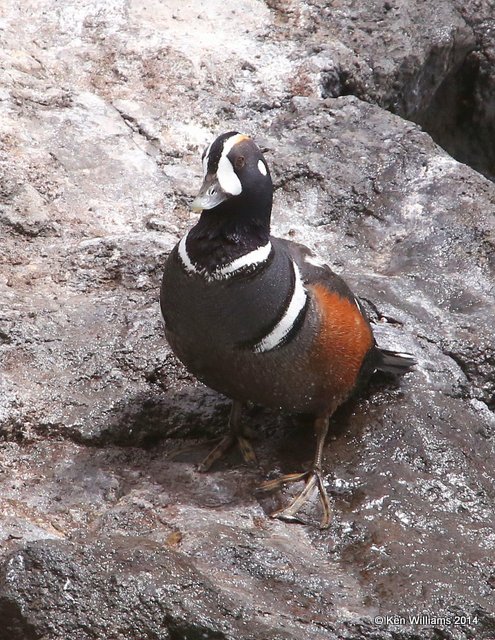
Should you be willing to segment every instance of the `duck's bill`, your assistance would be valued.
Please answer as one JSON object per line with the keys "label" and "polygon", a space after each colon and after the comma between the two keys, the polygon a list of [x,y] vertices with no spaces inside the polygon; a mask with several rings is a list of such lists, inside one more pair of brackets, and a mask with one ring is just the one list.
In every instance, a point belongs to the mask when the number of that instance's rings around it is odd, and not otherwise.
{"label": "duck's bill", "polygon": [[192,211],[198,212],[215,208],[217,206],[229,198],[231,195],[222,190],[218,181],[215,177],[211,178],[207,177],[204,181],[202,186],[198,194],[191,204]]}

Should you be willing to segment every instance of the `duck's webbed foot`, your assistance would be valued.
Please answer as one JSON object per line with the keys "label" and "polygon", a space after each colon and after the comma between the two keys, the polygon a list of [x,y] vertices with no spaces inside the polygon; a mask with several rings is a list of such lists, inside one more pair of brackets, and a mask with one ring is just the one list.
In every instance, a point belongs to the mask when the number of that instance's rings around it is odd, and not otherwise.
{"label": "duck's webbed foot", "polygon": [[198,469],[202,472],[208,471],[216,461],[223,457],[226,452],[236,444],[239,446],[244,461],[249,464],[256,464],[257,460],[254,450],[249,440],[248,435],[241,425],[242,402],[234,400],[232,406],[229,421],[229,425],[230,431],[214,448],[199,465]]}
{"label": "duck's webbed foot", "polygon": [[324,484],[321,472],[321,466],[323,447],[328,427],[328,418],[317,418],[315,421],[315,430],[317,437],[317,444],[315,458],[311,470],[301,473],[287,474],[273,480],[265,482],[261,485],[260,490],[265,491],[274,491],[289,483],[305,481],[305,486],[302,490],[292,501],[287,507],[278,510],[272,513],[271,517],[293,522],[302,522],[296,515],[312,496],[315,488],[318,490],[323,512],[320,527],[324,529],[329,527],[331,520],[331,511],[330,502]]}

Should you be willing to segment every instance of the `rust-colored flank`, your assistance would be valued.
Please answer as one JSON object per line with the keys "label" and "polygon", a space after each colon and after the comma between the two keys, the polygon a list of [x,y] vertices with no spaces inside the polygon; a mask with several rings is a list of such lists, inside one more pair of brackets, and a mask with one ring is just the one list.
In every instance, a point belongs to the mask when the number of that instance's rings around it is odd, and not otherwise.
{"label": "rust-colored flank", "polygon": [[311,358],[314,367],[321,368],[331,388],[345,395],[352,391],[357,379],[364,358],[373,344],[373,338],[371,329],[354,302],[336,292],[329,291],[324,284],[315,284],[308,287],[313,291],[321,316],[321,326],[312,351]]}

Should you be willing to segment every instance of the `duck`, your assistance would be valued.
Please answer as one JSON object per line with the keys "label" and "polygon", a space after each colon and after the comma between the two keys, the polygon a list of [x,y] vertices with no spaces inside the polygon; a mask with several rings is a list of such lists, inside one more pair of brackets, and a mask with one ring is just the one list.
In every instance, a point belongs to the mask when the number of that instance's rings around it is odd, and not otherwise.
{"label": "duck", "polygon": [[203,183],[191,206],[200,215],[197,223],[181,238],[166,260],[160,294],[160,302],[167,340],[172,350],[188,371],[207,386],[232,400],[228,432],[199,465],[200,471],[206,472],[234,445],[238,445],[245,462],[253,464],[257,459],[241,414],[246,405],[253,404],[284,412],[311,415],[316,442],[314,458],[309,469],[266,481],[260,486],[263,491],[274,491],[289,483],[304,482],[303,488],[288,505],[270,515],[291,522],[300,521],[299,512],[317,490],[322,508],[321,528],[328,528],[331,521],[331,507],[323,476],[323,452],[330,419],[337,409],[368,381],[377,370],[401,377],[414,367],[416,360],[411,354],[386,350],[377,345],[370,322],[362,305],[343,279],[305,245],[271,235],[271,218],[274,189],[268,164],[261,150],[252,138],[236,131],[220,134],[202,153]]}

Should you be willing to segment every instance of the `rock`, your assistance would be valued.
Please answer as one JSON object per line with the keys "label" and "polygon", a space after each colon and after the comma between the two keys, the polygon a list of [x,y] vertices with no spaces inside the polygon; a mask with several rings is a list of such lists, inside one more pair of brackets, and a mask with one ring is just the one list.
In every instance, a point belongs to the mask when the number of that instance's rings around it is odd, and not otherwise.
{"label": "rock", "polygon": [[22,235],[33,237],[40,235],[55,235],[58,227],[50,221],[48,212],[41,195],[30,184],[25,184],[16,191],[14,196],[13,192],[6,197],[12,201],[6,206],[0,207],[0,222]]}
{"label": "rock", "polygon": [[0,633],[1,638],[16,640],[40,638],[40,633],[52,638],[76,637],[81,638],[164,638],[183,637],[226,638],[227,622],[221,619],[220,611],[230,608],[213,586],[208,586],[208,578],[198,573],[187,559],[173,551],[142,540],[137,545],[131,537],[98,541],[87,545],[62,542],[47,544],[38,542],[10,557],[6,563],[2,582],[4,587],[0,596],[0,618],[9,621]]}
{"label": "rock", "polygon": [[293,72],[292,94],[305,96],[336,97],[350,94],[373,103],[420,124],[440,144],[459,160],[470,164],[493,179],[494,175],[493,136],[493,112],[495,101],[495,86],[493,34],[492,30],[493,4],[490,0],[467,2],[447,1],[434,4],[415,2],[351,2],[335,4],[319,1],[306,5],[296,0],[273,0],[270,4],[278,17],[277,28],[280,38],[303,39],[308,45]]}
{"label": "rock", "polygon": [[[35,0],[29,14],[10,7],[3,16],[0,85],[0,361],[0,638],[172,638],[455,640],[492,638],[495,633],[494,579],[495,347],[493,332],[494,184],[438,147],[418,123],[452,154],[493,177],[493,8],[489,2],[351,2],[249,1],[238,7],[216,0],[202,10],[192,3],[71,1]],[[414,353],[419,366],[396,387],[381,378],[335,416],[325,456],[326,482],[335,507],[331,530],[319,532],[317,501],[306,511],[307,526],[272,521],[267,515],[290,495],[259,496],[254,489],[272,473],[297,471],[311,458],[313,443],[306,420],[250,407],[244,419],[255,432],[260,469],[246,469],[235,452],[209,474],[199,474],[195,466],[226,427],[229,402],[196,382],[174,358],[164,339],[157,301],[162,267],[168,253],[194,219],[188,205],[201,180],[200,154],[204,144],[221,131],[237,129],[250,133],[265,147],[275,183],[274,233],[306,243],[325,257],[363,299],[381,345]]]}
{"label": "rock", "polygon": [[[487,365],[493,358],[495,347],[489,318],[493,310],[492,285],[495,242],[495,222],[492,214],[494,198],[492,185],[453,160],[432,143],[419,128],[399,121],[350,97],[324,103],[299,98],[292,111],[273,123],[272,130],[279,149],[285,149],[288,162],[282,162],[275,168],[275,180],[279,187],[276,224],[282,234],[294,229],[292,237],[310,245],[337,265],[353,265],[358,274],[347,277],[356,292],[376,303],[385,293],[387,309],[379,312],[377,320],[392,319],[392,324],[410,326],[421,323],[420,339],[437,345],[454,361],[451,379],[469,383],[471,393],[493,408],[494,394],[493,373]],[[431,384],[438,373],[439,357],[430,379]],[[476,201],[479,193],[486,194],[486,201]],[[313,133],[308,141],[307,129]],[[462,328],[457,322],[462,315]],[[344,190],[341,185],[353,185]]]}

